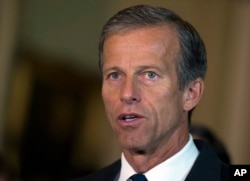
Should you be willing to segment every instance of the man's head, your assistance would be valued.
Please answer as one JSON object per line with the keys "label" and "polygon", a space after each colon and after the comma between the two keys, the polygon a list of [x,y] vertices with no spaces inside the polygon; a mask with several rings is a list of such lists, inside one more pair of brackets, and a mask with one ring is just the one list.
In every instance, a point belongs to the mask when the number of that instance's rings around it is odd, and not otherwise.
{"label": "man's head", "polygon": [[99,43],[99,66],[102,70],[103,60],[103,47],[105,41],[110,35],[134,29],[152,26],[169,25],[173,27],[177,32],[181,49],[177,58],[176,63],[176,69],[178,74],[179,86],[180,90],[183,90],[190,82],[198,77],[205,78],[207,66],[205,46],[197,31],[193,27],[192,25],[182,19],[176,14],[170,10],[163,8],[157,8],[145,5],[140,5],[132,7],[123,10],[119,12],[111,18],[105,25],[102,32]]}
{"label": "man's head", "polygon": [[205,49],[202,41],[194,28],[171,11],[161,8],[155,8],[141,5],[129,8],[119,12],[115,16],[110,19],[104,27],[99,46],[100,66],[103,76],[102,95],[108,119],[122,146],[124,152],[129,151],[140,153],[149,152],[158,152],[167,146],[171,148],[173,152],[177,150],[187,141],[188,133],[188,124],[187,122],[188,112],[194,108],[199,101],[203,91],[203,79],[205,75],[206,66]]}

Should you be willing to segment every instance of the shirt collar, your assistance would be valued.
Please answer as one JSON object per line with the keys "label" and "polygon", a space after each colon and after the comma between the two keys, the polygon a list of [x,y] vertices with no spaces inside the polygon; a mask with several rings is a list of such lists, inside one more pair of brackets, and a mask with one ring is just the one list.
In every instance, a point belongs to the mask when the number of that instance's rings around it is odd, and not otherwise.
{"label": "shirt collar", "polygon": [[[194,143],[191,134],[188,141],[184,147],[178,152],[168,159],[156,166],[150,170],[148,172],[144,173],[148,180],[149,181],[154,181],[156,177],[158,181],[163,181],[167,180],[176,181],[180,181],[185,179],[192,167],[199,153]],[[123,153],[122,152],[121,159],[121,170],[120,174],[119,181],[125,181],[132,175],[136,173],[134,170],[127,161]]]}

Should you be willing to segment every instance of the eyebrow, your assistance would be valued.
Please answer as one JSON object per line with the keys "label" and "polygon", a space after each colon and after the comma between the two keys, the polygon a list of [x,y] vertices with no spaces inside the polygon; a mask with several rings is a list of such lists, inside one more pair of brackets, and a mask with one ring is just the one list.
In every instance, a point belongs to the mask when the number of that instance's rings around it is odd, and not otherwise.
{"label": "eyebrow", "polygon": [[158,71],[158,73],[164,73],[165,72],[164,69],[161,69],[163,68],[155,65],[141,65],[143,66],[139,66],[137,69],[137,73],[138,72],[149,69],[150,71],[150,69]]}
{"label": "eyebrow", "polygon": [[121,68],[120,68],[116,66],[112,66],[114,67],[110,67],[105,70],[103,67],[102,72],[104,74],[108,72],[109,71],[114,70],[121,71]]}
{"label": "eyebrow", "polygon": [[[136,68],[136,72],[137,72],[148,69],[154,69],[158,71],[163,72],[161,68],[159,66],[151,65],[142,65],[137,67]],[[121,68],[117,66],[112,66],[114,67],[107,68],[107,69],[102,71],[103,74],[107,74],[106,73],[113,70],[123,72],[122,68]]]}

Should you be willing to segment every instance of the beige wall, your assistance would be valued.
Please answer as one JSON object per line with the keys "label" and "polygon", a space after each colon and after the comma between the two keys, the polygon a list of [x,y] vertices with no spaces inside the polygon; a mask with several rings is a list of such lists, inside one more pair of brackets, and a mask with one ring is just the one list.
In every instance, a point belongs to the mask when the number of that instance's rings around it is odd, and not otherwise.
{"label": "beige wall", "polygon": [[2,151],[3,147],[4,133],[5,129],[4,131],[5,122],[4,122],[6,114],[5,112],[6,110],[6,104],[8,92],[7,88],[9,84],[8,81],[9,81],[11,62],[15,44],[16,33],[17,27],[17,16],[18,10],[16,0],[0,0],[0,154]]}

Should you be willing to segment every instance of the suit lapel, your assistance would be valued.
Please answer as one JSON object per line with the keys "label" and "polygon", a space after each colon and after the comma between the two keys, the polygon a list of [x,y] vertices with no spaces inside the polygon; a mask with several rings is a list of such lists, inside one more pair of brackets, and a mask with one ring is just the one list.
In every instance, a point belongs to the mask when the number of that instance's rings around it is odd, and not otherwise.
{"label": "suit lapel", "polygon": [[185,180],[186,181],[200,180],[205,181],[211,181],[211,180],[215,181],[219,181],[221,177],[221,168],[222,164],[221,162],[213,152],[206,144],[202,143],[199,141],[195,141],[195,143],[197,147],[200,152],[191,170]]}

